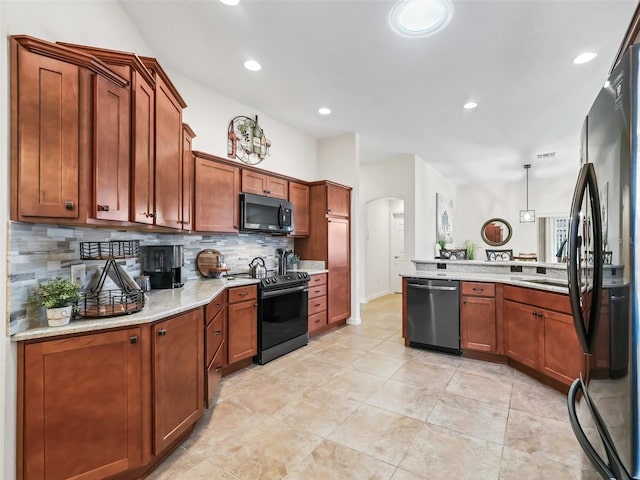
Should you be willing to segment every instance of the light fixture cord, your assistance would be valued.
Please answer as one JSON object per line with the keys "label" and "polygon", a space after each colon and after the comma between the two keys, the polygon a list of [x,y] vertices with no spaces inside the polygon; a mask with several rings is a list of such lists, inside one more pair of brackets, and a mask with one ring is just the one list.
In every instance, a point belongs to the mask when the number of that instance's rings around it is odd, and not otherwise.
{"label": "light fixture cord", "polygon": [[524,167],[526,168],[526,210],[529,211],[528,204],[528,176],[529,168]]}

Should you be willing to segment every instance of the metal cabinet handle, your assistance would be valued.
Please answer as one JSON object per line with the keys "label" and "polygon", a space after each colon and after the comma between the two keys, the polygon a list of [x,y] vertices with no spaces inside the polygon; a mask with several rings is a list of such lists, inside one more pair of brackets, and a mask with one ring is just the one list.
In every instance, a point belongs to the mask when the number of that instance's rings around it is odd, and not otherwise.
{"label": "metal cabinet handle", "polygon": [[216,336],[222,335],[220,334],[222,333],[221,330],[216,330],[215,333]]}
{"label": "metal cabinet handle", "polygon": [[216,364],[215,371],[217,372],[222,369],[222,367],[219,363],[217,366]]}
{"label": "metal cabinet handle", "polygon": [[130,343],[132,344],[136,344],[138,340],[138,336],[131,336],[130,339]]}
{"label": "metal cabinet handle", "polygon": [[64,204],[65,209],[68,210],[73,210],[75,207],[74,202],[70,201],[65,201]]}
{"label": "metal cabinet handle", "polygon": [[166,336],[166,329],[161,329],[158,331],[158,335],[161,336]]}
{"label": "metal cabinet handle", "polygon": [[250,292],[239,292],[239,294],[237,295],[244,296],[248,295],[248,293]]}
{"label": "metal cabinet handle", "polygon": [[109,212],[110,208],[109,205],[97,205],[97,210],[100,211]]}
{"label": "metal cabinet handle", "polygon": [[484,288],[475,288],[475,287],[471,289],[474,291],[479,292],[483,292],[484,290]]}

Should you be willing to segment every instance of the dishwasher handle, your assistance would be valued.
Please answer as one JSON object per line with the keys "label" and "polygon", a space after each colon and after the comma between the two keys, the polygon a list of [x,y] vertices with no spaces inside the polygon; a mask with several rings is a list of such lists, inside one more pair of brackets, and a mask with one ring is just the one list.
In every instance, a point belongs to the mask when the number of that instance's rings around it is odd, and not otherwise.
{"label": "dishwasher handle", "polygon": [[420,284],[408,283],[408,287],[421,289],[435,291],[457,291],[459,287],[453,286],[454,287],[436,286],[432,286],[424,285]]}

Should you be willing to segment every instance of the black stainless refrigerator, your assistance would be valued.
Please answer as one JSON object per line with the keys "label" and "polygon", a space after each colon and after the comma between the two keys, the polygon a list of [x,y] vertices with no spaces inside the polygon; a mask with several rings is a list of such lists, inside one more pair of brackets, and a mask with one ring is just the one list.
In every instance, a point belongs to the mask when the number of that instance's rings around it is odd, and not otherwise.
{"label": "black stainless refrigerator", "polygon": [[632,47],[613,71],[588,113],[582,130],[581,167],[572,202],[569,241],[569,291],[576,332],[584,353],[581,376],[573,382],[568,395],[568,409],[572,428],[585,453],[582,471],[575,478],[640,479],[640,356],[639,277],[640,259],[636,240],[640,235],[638,136],[640,125],[640,48]]}

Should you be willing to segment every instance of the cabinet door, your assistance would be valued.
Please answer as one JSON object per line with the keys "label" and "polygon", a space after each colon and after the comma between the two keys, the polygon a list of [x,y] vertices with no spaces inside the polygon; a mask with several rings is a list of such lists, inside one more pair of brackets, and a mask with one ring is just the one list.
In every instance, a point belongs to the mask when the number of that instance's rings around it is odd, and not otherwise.
{"label": "cabinet door", "polygon": [[495,298],[468,296],[464,296],[462,301],[461,320],[461,340],[463,348],[488,352],[496,352],[496,323]]}
{"label": "cabinet door", "polygon": [[181,219],[182,230],[191,230],[192,226],[192,215],[193,193],[194,174],[192,148],[192,141],[195,136],[193,132],[187,125],[183,125],[182,163],[182,196]]}
{"label": "cabinet door", "polygon": [[572,317],[569,315],[543,310],[544,328],[544,338],[543,369],[546,374],[568,385],[570,385],[580,374],[583,358],[582,350],[577,337]]}
{"label": "cabinet door", "polygon": [[41,217],[77,219],[79,215],[78,203],[79,199],[79,67],[26,51],[18,47],[19,51],[17,79],[17,123],[14,127],[17,135],[17,154],[14,160],[12,175],[18,179],[14,193],[17,197],[17,208],[12,209],[20,220],[25,217]]}
{"label": "cabinet door", "polygon": [[154,88],[139,75],[134,74],[132,90],[134,98],[132,103],[133,107],[132,129],[133,141],[133,157],[131,203],[131,219],[135,222],[149,224],[154,224],[154,205],[155,197],[154,171],[155,153],[154,142],[155,120],[154,112],[155,96]]}
{"label": "cabinet door", "polygon": [[93,207],[94,218],[108,220],[129,221],[130,141],[130,96],[128,88],[117,86],[103,77],[96,75],[94,81],[94,181],[95,203]]}
{"label": "cabinet door", "polygon": [[327,187],[327,213],[333,215],[348,217],[350,216],[350,190],[336,185],[327,184],[326,189]]}
{"label": "cabinet door", "polygon": [[350,224],[348,219],[342,218],[332,218],[327,219],[327,233],[328,237],[327,246],[327,268],[330,269],[338,267],[348,267],[350,256]]}
{"label": "cabinet door", "polygon": [[279,198],[284,200],[288,200],[288,181],[277,177],[267,176],[266,179],[267,187],[267,191],[266,195],[271,196],[269,197]]}
{"label": "cabinet door", "polygon": [[272,176],[249,170],[243,169],[241,174],[242,176],[242,192],[255,194],[288,200],[288,182],[281,178]]}
{"label": "cabinet door", "polygon": [[309,235],[309,186],[293,182],[289,182],[289,200],[293,206],[293,224],[294,230],[292,234],[294,236],[305,236]]}
{"label": "cabinet door", "polygon": [[535,369],[539,369],[542,362],[541,358],[544,338],[544,328],[540,312],[532,307],[527,305],[505,300],[504,303],[504,319],[506,323],[507,330],[506,341],[506,352],[509,357],[525,365]]}
{"label": "cabinet door", "polygon": [[203,159],[195,158],[195,182],[194,201],[195,209],[194,214],[195,230],[199,231],[220,232],[237,232],[238,228],[239,216],[238,212],[239,204],[240,172],[239,168]]}
{"label": "cabinet door", "polygon": [[228,328],[227,337],[228,365],[253,356],[257,354],[257,304],[254,300],[228,305]]}
{"label": "cabinet door", "polygon": [[23,479],[102,479],[140,465],[142,460],[142,400],[141,385],[142,351],[140,341],[140,327],[24,345],[24,393],[20,396],[23,403],[23,444],[17,447],[23,449]]}
{"label": "cabinet door", "polygon": [[159,76],[156,79],[155,120],[155,219],[156,225],[174,228],[181,228],[182,188],[182,108]]}
{"label": "cabinet door", "polygon": [[201,308],[166,320],[153,325],[152,329],[153,343],[153,390],[154,412],[153,416],[154,430],[154,454],[159,454],[189,429],[202,416],[204,401],[203,313]]}
{"label": "cabinet door", "polygon": [[328,317],[327,322],[331,324],[339,321],[344,320],[350,316],[350,307],[351,303],[350,296],[350,269],[347,267],[337,267],[330,270],[328,274],[328,294],[327,303]]}

